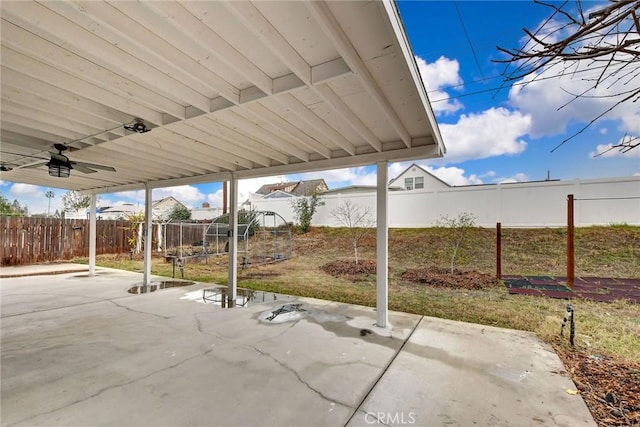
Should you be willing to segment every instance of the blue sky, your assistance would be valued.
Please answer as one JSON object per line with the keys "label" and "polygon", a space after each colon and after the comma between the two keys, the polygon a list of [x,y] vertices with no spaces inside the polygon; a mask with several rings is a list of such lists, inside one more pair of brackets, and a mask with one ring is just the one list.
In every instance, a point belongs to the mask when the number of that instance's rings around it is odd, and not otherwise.
{"label": "blue sky", "polygon": [[[549,8],[524,0],[518,1],[402,1],[398,3],[402,18],[449,153],[442,159],[416,162],[452,185],[462,185],[546,179],[549,172],[551,179],[582,179],[640,175],[640,147],[623,155],[613,150],[606,156],[593,157],[596,153],[617,142],[625,135],[640,136],[640,108],[630,103],[616,110],[552,153],[552,149],[564,139],[578,131],[604,108],[603,100],[598,98],[584,98],[558,110],[570,97],[569,92],[577,93],[588,84],[583,78],[568,80],[548,79],[500,90],[505,65],[491,61],[504,57],[495,47],[518,48],[525,42],[523,28],[534,30],[551,14]],[[363,167],[281,177],[272,177],[241,181],[239,186],[241,199],[265,183],[283,180],[325,178],[330,188],[356,184],[375,184],[375,167]],[[213,206],[221,206],[221,183],[154,189],[153,198],[157,199],[171,195],[192,208],[208,202]],[[28,207],[31,213],[42,213],[48,211],[48,201],[44,195],[48,188],[8,182],[0,182],[1,193],[12,202],[15,198]],[[111,205],[124,202],[143,204],[144,192],[139,191],[100,195],[101,205]],[[56,195],[51,201],[51,212],[62,208],[62,196],[66,190],[52,189]],[[411,163],[390,164],[389,177],[393,178]],[[588,64],[581,64],[580,69],[581,78],[589,73]],[[592,8],[603,2],[585,1],[585,8]]]}

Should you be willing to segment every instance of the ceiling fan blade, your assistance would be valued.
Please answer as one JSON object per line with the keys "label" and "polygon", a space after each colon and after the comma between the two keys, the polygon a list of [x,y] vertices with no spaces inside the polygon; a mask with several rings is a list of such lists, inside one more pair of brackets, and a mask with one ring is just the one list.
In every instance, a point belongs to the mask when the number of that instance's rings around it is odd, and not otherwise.
{"label": "ceiling fan blade", "polygon": [[98,171],[89,168],[82,164],[78,164],[74,162],[71,162],[72,169],[87,174],[91,173],[95,173]]}
{"label": "ceiling fan blade", "polygon": [[[76,169],[82,171],[80,168],[84,168],[88,169],[88,168],[101,170],[114,172],[117,170],[116,169],[110,166],[96,164],[84,162],[72,161],[70,163],[74,169]],[[84,172],[86,173],[90,173],[95,172],[97,171],[93,171],[89,172]]]}
{"label": "ceiling fan blade", "polygon": [[40,162],[38,163],[37,163],[19,167],[22,169],[31,168],[35,168],[43,166],[47,164],[47,162]]}

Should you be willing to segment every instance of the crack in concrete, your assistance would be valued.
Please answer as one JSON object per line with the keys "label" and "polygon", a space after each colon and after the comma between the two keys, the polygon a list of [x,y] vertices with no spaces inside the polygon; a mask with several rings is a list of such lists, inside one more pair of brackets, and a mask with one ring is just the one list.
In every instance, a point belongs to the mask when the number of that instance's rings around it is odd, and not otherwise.
{"label": "crack in concrete", "polygon": [[[25,312],[17,313],[8,315],[0,316],[1,319],[15,317],[46,312],[50,311],[61,310],[85,305],[94,304],[102,302],[112,302],[116,300],[127,298],[131,297],[131,295],[125,295],[125,296],[110,298],[102,299],[95,297],[84,297],[87,298],[92,298],[94,301],[89,301],[72,304],[68,304],[63,306],[47,308]],[[60,294],[44,294],[47,295],[57,296]],[[13,295],[31,295],[29,294],[10,294]],[[74,296],[83,297],[78,295],[65,295],[68,296]]]}
{"label": "crack in concrete", "polygon": [[209,349],[201,353],[196,354],[173,364],[154,371],[150,372],[143,376],[121,383],[112,385],[102,388],[90,395],[59,407],[33,416],[7,425],[7,427],[15,425],[29,421],[41,416],[45,416],[70,407],[96,397],[110,390],[126,386],[151,377],[156,374],[165,371],[175,368],[196,358],[209,355],[214,349]]}
{"label": "crack in concrete", "polygon": [[219,339],[222,341],[235,345],[238,344],[231,339],[217,334],[216,333],[204,331],[203,328],[202,322],[198,316],[200,314],[208,314],[206,313],[200,312],[198,313],[194,313],[193,316],[196,322],[196,327],[198,332],[205,335],[214,337]]}
{"label": "crack in concrete", "polygon": [[121,305],[116,302],[112,300],[107,300],[112,303],[118,307],[136,313],[149,315],[167,320],[171,319],[171,317],[159,315],[159,314],[152,313],[133,309],[129,307],[122,305]]}
{"label": "crack in concrete", "polygon": [[298,373],[293,369],[279,360],[269,353],[261,350],[253,346],[249,345],[249,347],[261,355],[268,357],[282,367],[295,375],[299,382],[303,384],[310,390],[315,393],[323,399],[331,403],[335,403],[350,409],[354,409],[353,407],[343,402],[331,398],[320,391],[311,386],[308,382],[302,379]]}
{"label": "crack in concrete", "polygon": [[367,393],[365,394],[355,410],[345,424],[345,427],[351,421],[357,412],[362,412],[362,408],[365,402],[370,395],[391,366],[394,361],[403,350],[418,327],[423,320],[425,316],[421,316],[414,326],[411,331],[405,339],[401,346],[397,349],[395,353],[384,368],[382,372],[370,387]]}
{"label": "crack in concrete", "polygon": [[[366,419],[368,415],[374,418],[376,422],[374,423],[376,424],[382,425],[388,427],[392,427],[390,424],[384,423],[382,418],[379,417],[376,413],[365,411],[361,409],[359,409],[355,412],[357,413],[359,412],[364,414],[365,416],[365,422],[368,424],[375,424]],[[344,425],[346,426],[348,423]]]}
{"label": "crack in concrete", "polygon": [[286,333],[295,326],[301,321],[304,319],[299,319],[290,324],[290,326],[273,336],[264,338],[255,342],[257,344],[265,342],[268,342],[279,337],[280,337]]}

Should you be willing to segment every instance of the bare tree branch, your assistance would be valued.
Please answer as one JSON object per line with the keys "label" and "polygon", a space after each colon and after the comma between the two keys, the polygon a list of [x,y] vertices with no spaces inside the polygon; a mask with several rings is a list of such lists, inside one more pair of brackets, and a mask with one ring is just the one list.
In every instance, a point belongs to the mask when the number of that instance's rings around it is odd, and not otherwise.
{"label": "bare tree branch", "polygon": [[[497,46],[498,50],[507,55],[506,59],[494,61],[509,64],[503,74],[506,85],[521,84],[520,80],[529,77],[524,85],[547,78],[555,71],[555,78],[572,76],[585,70],[599,71],[597,76],[582,78],[591,85],[579,94],[570,94],[575,97],[557,109],[561,109],[580,98],[589,98],[612,99],[612,105],[606,107],[581,129],[554,148],[552,152],[587,129],[600,119],[624,103],[637,101],[640,97],[640,39],[640,21],[638,14],[640,7],[640,0],[609,0],[610,4],[591,11],[585,20],[581,1],[577,0],[577,12],[570,12],[568,8],[570,3],[566,1],[560,5],[536,0],[536,3],[551,9],[552,13],[536,31],[524,30],[528,39],[522,48],[512,49]],[[627,151],[638,146],[637,137],[633,137],[630,143],[619,148]],[[605,94],[595,90],[602,86],[612,93]],[[628,86],[624,90],[616,89],[616,86]]]}

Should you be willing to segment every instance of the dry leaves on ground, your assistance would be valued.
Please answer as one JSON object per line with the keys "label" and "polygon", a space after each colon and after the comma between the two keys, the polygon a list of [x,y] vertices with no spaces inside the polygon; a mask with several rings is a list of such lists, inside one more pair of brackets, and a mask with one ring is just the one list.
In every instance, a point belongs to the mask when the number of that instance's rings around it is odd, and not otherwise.
{"label": "dry leaves on ground", "polygon": [[635,363],[603,356],[591,355],[581,351],[572,350],[556,344],[555,349],[569,372],[576,386],[598,425],[603,427],[634,426],[640,426],[640,363]]}

